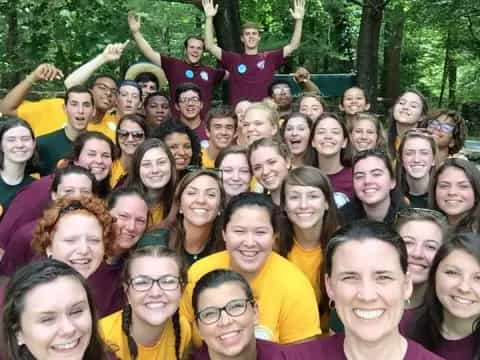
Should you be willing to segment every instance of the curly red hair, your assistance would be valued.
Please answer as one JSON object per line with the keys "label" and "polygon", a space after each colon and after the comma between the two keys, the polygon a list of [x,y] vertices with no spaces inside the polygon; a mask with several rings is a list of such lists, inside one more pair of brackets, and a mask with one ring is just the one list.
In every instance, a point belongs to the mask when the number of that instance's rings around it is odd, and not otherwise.
{"label": "curly red hair", "polygon": [[[103,241],[105,248],[105,256],[111,256],[113,252],[115,238],[114,225],[114,219],[109,212],[104,201],[94,196],[86,196],[88,197],[75,198],[65,197],[55,201],[45,210],[34,231],[32,239],[32,248],[40,254],[46,255],[46,249],[51,245],[54,232],[59,219],[64,215],[76,212],[82,212],[95,217],[99,222],[103,230]],[[74,206],[78,203],[78,208]],[[66,211],[70,207],[72,208]]]}

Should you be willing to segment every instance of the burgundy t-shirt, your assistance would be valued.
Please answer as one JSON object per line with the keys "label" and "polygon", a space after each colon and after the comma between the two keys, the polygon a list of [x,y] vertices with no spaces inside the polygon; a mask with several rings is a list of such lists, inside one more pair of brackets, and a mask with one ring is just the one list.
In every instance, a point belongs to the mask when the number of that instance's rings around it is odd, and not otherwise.
{"label": "burgundy t-shirt", "polygon": [[268,96],[268,87],[273,80],[276,70],[284,63],[283,48],[260,53],[253,55],[243,54],[222,50],[222,54],[221,65],[230,72],[229,81],[229,88],[230,104],[234,105],[239,101],[245,99],[252,101],[260,101]]}
{"label": "burgundy t-shirt", "polygon": [[[256,339],[256,343],[257,355],[256,360],[289,360],[290,358],[285,354],[283,350],[285,347],[279,344],[264,340]],[[207,348],[204,343],[201,349],[200,349],[192,356],[192,360],[208,360],[210,359]]]}
{"label": "burgundy t-shirt", "polygon": [[196,84],[201,90],[202,95],[203,107],[201,114],[202,120],[205,121],[210,107],[213,89],[213,87],[221,82],[225,75],[225,70],[200,64],[189,64],[182,60],[162,55],[161,58],[162,67],[169,83],[169,89],[171,104],[171,109],[177,118],[178,114],[174,106],[175,90],[181,83],[190,82]]}
{"label": "burgundy t-shirt", "polygon": [[108,264],[103,262],[97,270],[87,280],[92,292],[99,318],[104,317],[122,309],[125,302],[125,299],[121,282],[121,275],[123,263],[117,264]]}
{"label": "burgundy t-shirt", "polygon": [[[345,336],[342,332],[335,335],[322,338],[318,340],[309,341],[304,343],[288,346],[285,352],[287,353],[288,359],[303,360],[316,360],[320,359],[337,360],[347,360],[343,347]],[[407,339],[408,344],[404,360],[444,360],[443,358],[430,352],[419,344],[411,340]]]}
{"label": "burgundy t-shirt", "polygon": [[345,194],[351,200],[353,196],[353,173],[352,168],[348,167],[344,167],[342,170],[335,174],[327,175],[331,183],[334,192],[341,193]]}

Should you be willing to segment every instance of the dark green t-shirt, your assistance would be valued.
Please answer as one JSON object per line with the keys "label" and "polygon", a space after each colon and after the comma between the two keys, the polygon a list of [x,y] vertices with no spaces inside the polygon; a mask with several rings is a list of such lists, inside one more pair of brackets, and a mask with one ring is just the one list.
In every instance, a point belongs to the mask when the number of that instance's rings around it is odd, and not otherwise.
{"label": "dark green t-shirt", "polygon": [[63,159],[67,155],[71,153],[72,149],[72,141],[66,136],[65,129],[62,128],[51,133],[41,136],[37,140],[37,147],[40,159],[40,165],[39,172],[41,176],[44,176],[50,174],[54,171],[59,160]]}
{"label": "dark green t-shirt", "polygon": [[8,207],[18,191],[24,187],[28,185],[35,180],[32,176],[25,176],[19,184],[15,185],[10,185],[6,183],[0,175],[0,220],[6,211]]}

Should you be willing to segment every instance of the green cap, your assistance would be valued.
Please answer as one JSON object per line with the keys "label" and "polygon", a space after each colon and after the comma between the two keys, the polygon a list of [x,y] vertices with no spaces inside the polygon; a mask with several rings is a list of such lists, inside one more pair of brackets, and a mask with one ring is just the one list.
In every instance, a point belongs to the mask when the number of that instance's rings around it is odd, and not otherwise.
{"label": "green cap", "polygon": [[162,228],[144,234],[136,244],[136,249],[148,246],[161,246],[168,247],[169,239],[169,230],[166,228]]}

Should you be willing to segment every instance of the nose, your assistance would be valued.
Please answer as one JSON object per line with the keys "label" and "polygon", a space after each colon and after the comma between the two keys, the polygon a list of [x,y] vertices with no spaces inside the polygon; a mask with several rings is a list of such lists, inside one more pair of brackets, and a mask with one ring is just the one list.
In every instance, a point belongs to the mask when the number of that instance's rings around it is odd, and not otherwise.
{"label": "nose", "polygon": [[177,154],[178,155],[181,157],[183,157],[185,154],[186,153],[184,148],[182,147],[178,147],[175,151]]}
{"label": "nose", "polygon": [[78,108],[78,113],[83,114],[85,110],[84,106],[80,104]]}
{"label": "nose", "polygon": [[161,290],[159,283],[157,282],[155,282],[152,286],[152,287],[149,292],[149,295],[153,297],[158,297],[162,295],[163,295],[164,292],[162,288]]}
{"label": "nose", "polygon": [[470,291],[470,287],[469,280],[467,276],[462,276],[458,285],[458,289],[463,293],[467,293]]}
{"label": "nose", "polygon": [[227,326],[232,323],[233,320],[230,315],[229,316],[223,308],[220,312],[220,318],[217,323],[220,326]]}
{"label": "nose", "polygon": [[306,196],[301,196],[300,199],[300,208],[306,208],[307,206],[308,201],[307,200]]}
{"label": "nose", "polygon": [[239,171],[239,169],[234,169],[232,176],[232,180],[236,181],[240,180]]}
{"label": "nose", "polygon": [[361,283],[357,293],[357,298],[359,299],[367,302],[374,301],[377,297],[376,285],[374,284],[372,280],[365,280],[361,282]]}
{"label": "nose", "polygon": [[82,238],[84,239],[81,239],[78,245],[77,251],[81,254],[87,254],[89,251],[89,246],[88,241],[86,238]]}
{"label": "nose", "polygon": [[159,167],[158,165],[154,163],[152,166],[152,172],[153,174],[157,174],[159,171]]}
{"label": "nose", "polygon": [[413,247],[410,252],[410,255],[415,258],[424,258],[421,244],[416,243]]}
{"label": "nose", "polygon": [[131,232],[135,230],[135,220],[133,217],[127,221],[126,225],[126,229]]}
{"label": "nose", "polygon": [[197,203],[202,203],[202,204],[206,202],[206,194],[203,192],[199,192],[197,195],[196,199],[195,199]]}
{"label": "nose", "polygon": [[73,335],[75,331],[75,327],[71,319],[67,316],[62,316],[60,326],[60,332],[62,336],[67,337]]}
{"label": "nose", "polygon": [[420,161],[420,157],[418,152],[416,152],[415,151],[414,156],[413,158],[414,162],[418,162]]}

